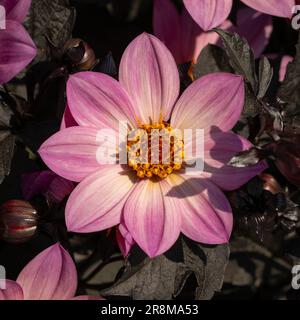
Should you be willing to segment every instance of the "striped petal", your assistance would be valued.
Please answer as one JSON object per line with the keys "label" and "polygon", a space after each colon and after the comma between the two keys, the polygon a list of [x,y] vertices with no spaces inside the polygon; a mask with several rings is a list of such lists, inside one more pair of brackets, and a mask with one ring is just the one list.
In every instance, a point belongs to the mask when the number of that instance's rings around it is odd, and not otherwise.
{"label": "striped petal", "polygon": [[[95,128],[81,127],[71,127],[58,132],[49,138],[39,149],[39,154],[50,169],[59,175],[69,180],[78,182],[97,170],[101,164],[97,157],[97,153],[101,145],[108,143],[107,147],[112,148],[115,143],[115,139],[114,132],[111,133],[111,140],[104,142],[100,137],[99,130]],[[115,149],[111,153],[116,153]]]}
{"label": "striped petal", "polygon": [[212,126],[218,127],[222,131],[229,131],[238,121],[244,105],[244,84],[243,79],[239,76],[227,73],[215,73],[203,77],[191,84],[184,92],[177,103],[172,114],[171,123],[171,127],[179,129],[204,129],[207,134]]}
{"label": "striped petal", "polygon": [[219,244],[228,242],[232,229],[233,221],[231,209],[228,201],[224,194],[213,183],[206,179],[189,177],[185,175],[173,175],[168,178],[169,183],[174,186],[173,187],[166,196],[175,199],[177,213],[180,213],[181,217],[181,232],[192,240],[207,244]]}
{"label": "striped petal", "polygon": [[158,123],[161,118],[168,120],[172,109],[179,93],[179,77],[176,64],[172,55],[165,45],[155,37],[147,33],[143,33],[132,41],[127,48],[124,53],[121,60],[119,74],[119,81],[126,90],[132,99],[137,116],[142,123],[149,123],[151,120]]}
{"label": "striped petal", "polygon": [[109,76],[101,73],[93,72],[82,72],[71,75],[67,83],[67,100],[71,113],[75,121],[80,125],[101,128],[112,128],[118,131],[119,125],[119,121],[124,121],[133,126],[135,115],[130,99],[124,90],[116,80]]}
{"label": "striped petal", "polygon": [[77,286],[77,275],[76,268],[72,259],[66,250],[57,243],[44,250],[25,266],[19,275],[17,282],[23,288],[25,300],[64,300],[74,297]]}
{"label": "striped petal", "polygon": [[150,257],[158,256],[166,251],[174,244],[178,237],[180,232],[180,216],[177,211],[175,203],[171,198],[165,198],[168,188],[162,183],[154,182],[148,179],[140,181],[128,198],[124,207],[124,222],[131,235],[135,241],[148,255]]}
{"label": "striped petal", "polygon": [[228,17],[230,13],[232,6],[232,0],[184,0],[184,4],[186,8],[190,14],[200,27],[205,31],[211,30],[213,28],[220,26]]}
{"label": "striped petal", "polygon": [[19,22],[11,20],[6,20],[6,29],[0,29],[0,48],[1,46],[0,55],[0,85],[9,81],[21,71],[32,61],[36,54],[36,48],[32,40],[25,29]]}
{"label": "striped petal", "polygon": [[66,206],[66,223],[69,231],[82,233],[100,231],[114,226],[120,223],[121,214],[125,201],[130,193],[135,181],[135,177],[131,177],[125,172],[123,168],[117,165],[105,166],[101,168],[95,173],[89,176],[80,183],[74,190],[70,196]]}

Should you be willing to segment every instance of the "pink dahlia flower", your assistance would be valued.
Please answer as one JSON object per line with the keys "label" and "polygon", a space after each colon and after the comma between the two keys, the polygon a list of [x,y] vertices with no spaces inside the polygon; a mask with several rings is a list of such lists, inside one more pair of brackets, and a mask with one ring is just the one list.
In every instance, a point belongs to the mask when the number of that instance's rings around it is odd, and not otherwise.
{"label": "pink dahlia flower", "polygon": [[[176,64],[172,55],[162,42],[152,35],[144,33],[133,40],[125,51],[121,60],[119,72],[119,82],[104,74],[93,72],[81,72],[70,76],[67,85],[67,98],[70,111],[79,126],[62,130],[51,137],[41,146],[39,153],[50,169],[67,179],[80,182],[70,196],[66,206],[66,223],[69,231],[78,232],[95,232],[120,224],[124,225],[135,242],[151,257],[161,254],[172,246],[181,232],[193,240],[209,244],[227,243],[232,230],[232,212],[227,199],[220,189],[229,190],[238,188],[265,168],[264,163],[248,168],[235,168],[225,165],[234,154],[250,147],[250,143],[230,131],[239,119],[244,103],[244,82],[240,76],[226,73],[216,73],[201,78],[188,87],[179,99],[179,76]],[[188,129],[205,129],[204,145],[205,169],[191,177],[185,170],[184,165],[165,170],[159,164],[158,168],[150,165],[137,171],[135,166],[112,164],[98,164],[97,153],[101,144],[98,139],[99,129],[110,128],[118,134],[120,121],[126,121],[130,129],[160,126],[181,130]],[[185,141],[186,146],[193,141]]]}
{"label": "pink dahlia flower", "polygon": [[[199,55],[204,47],[209,44],[218,44],[220,40],[219,36],[216,32],[210,31],[204,31],[192,18],[185,8],[181,14],[180,14],[174,4],[169,0],[155,0],[153,11],[153,25],[154,35],[164,42],[173,55],[178,64],[191,61],[195,63]],[[237,18],[237,27],[233,26],[229,20],[224,21],[220,26],[222,29],[236,32],[245,37],[248,41],[255,54],[256,58],[260,56],[267,45],[273,29],[272,24],[272,18],[269,16],[248,8],[244,8],[238,11]]]}
{"label": "pink dahlia flower", "polygon": [[5,29],[0,29],[0,84],[8,82],[21,71],[32,61],[36,54],[36,48],[30,36],[21,24],[25,18],[29,9],[32,0],[0,0],[0,5],[5,8],[6,14],[6,25]]}
{"label": "pink dahlia flower", "polygon": [[57,243],[44,250],[25,266],[19,275],[16,281],[9,280],[5,280],[5,289],[0,289],[0,300],[68,300],[72,299],[89,300],[101,300],[104,298],[91,296],[80,296],[74,297],[76,292],[77,284],[77,271],[72,259],[67,251]]}
{"label": "pink dahlia flower", "polygon": [[[184,0],[185,7],[191,15],[201,28],[206,31],[219,26],[227,19],[231,11],[233,0]],[[293,8],[295,5],[295,0],[240,0],[244,3],[250,7],[260,12],[279,17],[291,18],[293,13]]]}

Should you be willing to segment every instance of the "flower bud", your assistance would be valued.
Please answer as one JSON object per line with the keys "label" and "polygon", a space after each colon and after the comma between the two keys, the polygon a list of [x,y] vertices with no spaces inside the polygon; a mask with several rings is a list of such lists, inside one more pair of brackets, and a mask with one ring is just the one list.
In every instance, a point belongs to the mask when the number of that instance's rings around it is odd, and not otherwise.
{"label": "flower bud", "polygon": [[93,50],[87,43],[80,39],[76,38],[75,39],[71,39],[66,42],[63,49],[64,54],[63,55],[63,59],[73,68],[79,71],[87,71],[92,69],[97,63],[97,59]]}
{"label": "flower bud", "polygon": [[275,195],[275,194],[282,193],[283,191],[277,180],[271,175],[266,173],[263,173],[259,175],[259,177],[263,182],[263,189],[268,191]]}
{"label": "flower bud", "polygon": [[29,202],[21,200],[11,200],[4,203],[0,208],[0,238],[8,242],[13,243],[23,243],[31,239],[35,234],[37,230],[37,212],[32,206]]}

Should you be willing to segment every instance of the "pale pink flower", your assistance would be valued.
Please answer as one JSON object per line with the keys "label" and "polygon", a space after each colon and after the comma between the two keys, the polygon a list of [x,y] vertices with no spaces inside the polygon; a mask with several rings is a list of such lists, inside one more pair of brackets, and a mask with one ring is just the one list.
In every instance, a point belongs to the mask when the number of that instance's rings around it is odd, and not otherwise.
{"label": "pale pink flower", "polygon": [[[185,63],[191,61],[195,63],[203,48],[209,44],[221,44],[219,35],[215,32],[211,31],[204,31],[192,18],[185,8],[181,14],[170,0],[155,0],[153,11],[153,25],[154,35],[158,37],[166,45],[173,55],[177,64]],[[237,25],[235,26],[228,20],[224,21],[220,27],[225,30],[236,32],[247,39],[257,58],[261,55],[267,45],[273,29],[271,17],[249,8],[243,8],[238,11],[237,18]]]}
{"label": "pale pink flower", "polygon": [[[194,19],[202,29],[206,31],[219,26],[227,19],[231,11],[233,0],[184,0],[185,7]],[[250,7],[260,12],[274,16],[289,18],[291,18],[293,13],[293,6],[295,6],[295,0],[240,0],[244,3]]]}
{"label": "pale pink flower", "polygon": [[27,32],[21,24],[26,16],[32,0],[0,0],[0,5],[4,7],[6,11],[6,29],[0,29],[0,84],[8,82],[32,61],[36,54],[36,48],[32,40]]}
{"label": "pale pink flower", "polygon": [[73,299],[88,300],[102,300],[103,298],[95,296],[80,296],[74,297],[76,292],[77,284],[77,273],[75,265],[70,255],[61,245],[57,243],[44,250],[28,263],[20,273],[16,281],[9,280],[5,280],[6,289],[0,289],[0,300],[69,300]]}
{"label": "pale pink flower", "polygon": [[[67,179],[80,182],[70,196],[66,206],[66,224],[69,231],[78,232],[93,232],[103,230],[121,224],[125,226],[133,240],[151,257],[161,254],[173,245],[181,232],[193,240],[209,244],[224,243],[228,241],[232,230],[232,212],[227,199],[220,189],[231,190],[238,188],[265,168],[264,163],[248,168],[234,168],[226,165],[233,155],[250,147],[250,142],[230,132],[239,119],[244,105],[244,82],[240,76],[226,73],[219,73],[208,75],[196,81],[185,90],[179,100],[179,76],[176,64],[172,55],[162,42],[152,35],[144,33],[133,40],[125,51],[121,60],[119,74],[119,82],[104,74],[93,72],[82,72],[71,75],[67,84],[67,98],[70,111],[79,126],[65,129],[52,136],[41,146],[39,153],[50,169]],[[205,170],[192,177],[187,174],[183,168],[166,175],[164,179],[140,179],[130,166],[117,164],[101,165],[97,160],[99,145],[98,137],[99,129],[110,128],[119,133],[119,121],[126,121],[131,129],[156,123],[163,125],[167,120],[173,129],[205,129]],[[188,145],[192,141],[185,141]]]}

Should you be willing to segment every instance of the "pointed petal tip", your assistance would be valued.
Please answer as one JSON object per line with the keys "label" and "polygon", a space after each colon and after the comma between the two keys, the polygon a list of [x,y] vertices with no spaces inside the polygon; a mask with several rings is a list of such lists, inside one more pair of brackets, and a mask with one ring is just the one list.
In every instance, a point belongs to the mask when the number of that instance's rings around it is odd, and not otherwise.
{"label": "pointed petal tip", "polygon": [[229,15],[231,11],[232,5],[232,0],[221,1],[215,0],[184,0],[184,4],[186,8],[190,14],[193,18],[204,31],[207,31],[219,26],[226,20]]}
{"label": "pointed petal tip", "polygon": [[228,131],[232,129],[239,119],[244,105],[245,89],[243,83],[243,79],[241,76],[229,73],[218,73],[220,72],[206,75],[195,81],[184,91],[175,106],[172,114],[171,123],[173,127],[182,129],[191,128],[204,129],[207,133],[214,126],[218,127],[221,131]]}
{"label": "pointed petal tip", "polygon": [[164,120],[168,120],[175,102],[178,97],[180,87],[178,69],[175,60],[171,53],[164,43],[154,36],[144,32],[135,38],[126,48],[121,59],[119,71],[119,81],[130,97],[135,109],[135,114],[142,122],[147,123],[150,119],[156,123],[163,115]]}
{"label": "pointed petal tip", "polygon": [[139,182],[133,191],[127,199],[123,211],[123,216],[126,227],[134,240],[145,253],[150,257],[155,257],[169,250],[176,241],[180,233],[180,228],[181,218],[179,213],[175,211],[176,207],[174,203],[170,204],[164,196],[166,192],[161,184],[148,180],[144,180]]}
{"label": "pointed petal tip", "polygon": [[26,265],[19,275],[17,281],[22,286],[24,293],[24,298],[27,300],[65,300],[73,297],[75,293],[77,285],[77,273],[75,265],[70,255],[59,243],[55,243],[55,244],[45,249]]}

